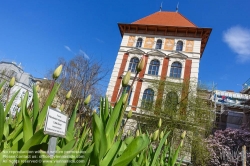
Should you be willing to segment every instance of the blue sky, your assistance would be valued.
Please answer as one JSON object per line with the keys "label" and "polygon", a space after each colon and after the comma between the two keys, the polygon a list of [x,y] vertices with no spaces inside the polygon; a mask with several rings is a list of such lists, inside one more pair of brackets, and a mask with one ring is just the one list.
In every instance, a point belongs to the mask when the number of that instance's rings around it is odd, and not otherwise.
{"label": "blue sky", "polygon": [[105,91],[112,71],[119,47],[121,39],[117,23],[130,23],[158,11],[162,1],[164,11],[174,11],[179,1],[179,12],[199,27],[209,27],[213,29],[207,45],[200,63],[199,80],[203,83],[210,84],[213,82],[217,85],[217,89],[240,91],[242,85],[250,76],[250,12],[249,8],[250,4],[250,0],[153,0],[99,0],[65,1],[67,0],[39,1],[28,0],[24,1],[4,0],[0,2],[0,60],[14,61],[19,64],[21,63],[25,71],[30,73],[36,77],[44,77],[49,69],[54,69],[59,57],[70,59],[78,53],[80,53],[91,59],[102,60],[105,68],[110,68],[110,74],[99,84]]}

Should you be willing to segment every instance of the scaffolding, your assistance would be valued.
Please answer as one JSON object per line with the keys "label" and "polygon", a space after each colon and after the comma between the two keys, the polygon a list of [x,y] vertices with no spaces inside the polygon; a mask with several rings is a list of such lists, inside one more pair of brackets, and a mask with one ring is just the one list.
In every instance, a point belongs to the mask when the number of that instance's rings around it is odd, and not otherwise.
{"label": "scaffolding", "polygon": [[242,88],[241,93],[248,94],[249,94],[250,90],[250,77],[242,86]]}
{"label": "scaffolding", "polygon": [[213,110],[216,114],[215,127],[215,131],[216,129],[220,129],[233,128],[238,129],[243,125],[245,116],[245,110],[249,110],[250,106],[245,104],[247,103],[245,102],[250,101],[250,95],[246,94],[238,93],[231,91],[227,91],[215,90],[211,92],[210,100],[212,101],[213,105]]}

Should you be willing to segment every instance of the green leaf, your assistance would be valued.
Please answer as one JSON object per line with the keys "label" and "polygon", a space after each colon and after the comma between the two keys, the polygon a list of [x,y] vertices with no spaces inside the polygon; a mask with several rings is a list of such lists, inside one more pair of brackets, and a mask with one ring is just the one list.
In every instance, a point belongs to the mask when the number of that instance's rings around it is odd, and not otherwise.
{"label": "green leaf", "polygon": [[36,128],[37,119],[39,111],[39,101],[37,92],[35,84],[33,87],[33,128],[34,132]]}
{"label": "green leaf", "polygon": [[[10,130],[10,128],[8,122],[5,122],[4,124],[3,133],[4,137],[5,135],[5,140],[7,138],[8,138]],[[7,140],[8,140],[9,139],[7,139]]]}
{"label": "green leaf", "polygon": [[77,150],[80,151],[81,151],[84,141],[85,142],[87,135],[89,132],[89,128],[84,127],[84,129],[82,133],[81,137],[78,144]]}
{"label": "green leaf", "polygon": [[22,110],[23,120],[23,130],[24,134],[23,135],[23,139],[25,143],[33,136],[33,130],[31,120],[28,114],[27,108],[28,92],[26,92],[22,103],[22,108],[21,112]]}
{"label": "green leaf", "polygon": [[[34,134],[23,146],[21,149],[19,154],[22,154],[22,156],[26,156],[28,155],[28,151],[32,146],[39,145],[45,136],[43,132],[44,129],[43,128],[41,129]],[[22,165],[22,164],[27,158],[26,159],[21,157],[18,158],[19,162],[18,160],[19,163],[17,164],[21,165]]]}
{"label": "green leaf", "polygon": [[116,166],[126,166],[142,151],[148,146],[149,142],[149,141],[148,137],[144,134],[137,137],[128,145],[127,149],[123,152],[121,156],[114,161],[113,165]]}
{"label": "green leaf", "polygon": [[23,129],[23,123],[21,122],[15,129],[7,138],[7,140],[15,139],[20,133]]}
{"label": "green leaf", "polygon": [[[121,97],[121,98],[116,105],[108,121],[105,129],[106,134],[107,138],[108,136],[112,138],[110,139],[112,142],[116,134],[115,132],[113,135],[111,134],[115,127],[116,126],[120,128],[120,124],[115,124],[115,123],[119,118],[120,112],[123,104],[122,103],[123,99],[122,101],[123,97]],[[109,147],[111,144],[111,142],[108,142]]]}
{"label": "green leaf", "polygon": [[23,132],[22,132],[16,137],[15,137],[13,141],[12,142],[14,146],[19,140],[21,140],[23,137]]}
{"label": "green leaf", "polygon": [[163,145],[164,145],[165,141],[167,138],[170,132],[166,133],[168,134],[164,134],[166,135],[163,137],[158,145],[157,149],[154,154],[153,159],[150,164],[151,165],[155,165],[157,160],[158,159]]}
{"label": "green leaf", "polygon": [[103,108],[104,104],[104,100],[101,96],[100,100],[99,111],[100,118],[101,118],[103,122],[105,121],[104,118],[104,106]]}
{"label": "green leaf", "polygon": [[5,122],[4,109],[2,103],[0,103],[0,145],[1,145],[3,134],[4,133],[4,129],[5,127],[4,126]]}
{"label": "green leaf", "polygon": [[172,158],[171,166],[175,166],[175,164],[178,158],[178,156],[181,146],[179,145],[177,149],[174,153],[173,157]]}
{"label": "green leaf", "polygon": [[[21,110],[22,109],[22,106],[20,107],[20,111],[17,113],[17,124],[20,124],[23,121],[23,118],[22,118],[22,111]],[[22,102],[22,101],[21,101]],[[22,105],[22,104],[21,105]]]}
{"label": "green leaf", "polygon": [[[78,166],[88,166],[89,164],[89,159],[94,147],[94,144],[93,144],[87,148],[86,152],[85,152],[83,157],[84,161],[85,162],[81,163],[76,164]],[[74,166],[76,165],[74,163]],[[82,159],[81,157],[80,159]]]}
{"label": "green leaf", "polygon": [[132,166],[140,166],[135,160],[134,158],[132,161]]}
{"label": "green leaf", "polygon": [[128,137],[123,141],[128,145],[133,141],[134,137],[132,136],[130,136]]}
{"label": "green leaf", "polygon": [[107,96],[105,98],[105,106],[104,117],[104,121],[102,122],[106,123],[108,119],[109,113],[109,102]]}
{"label": "green leaf", "polygon": [[79,101],[78,101],[73,112],[72,113],[71,117],[70,118],[67,132],[75,133],[74,132],[74,130],[76,118],[76,112],[78,109]]}
{"label": "green leaf", "polygon": [[43,131],[45,130],[43,128],[41,129],[34,134],[24,145],[21,149],[20,151],[25,151],[27,150],[32,146],[40,144],[44,137],[46,136]]}
{"label": "green leaf", "polygon": [[93,115],[93,139],[95,144],[94,149],[94,156],[98,157],[99,158],[95,158],[100,160],[105,154],[107,150],[107,141],[106,136],[104,130],[103,124],[101,120],[97,114],[95,112]]}
{"label": "green leaf", "polygon": [[11,99],[7,104],[5,111],[5,117],[4,115],[5,119],[7,115],[16,97],[20,90],[20,89],[16,92],[15,93],[11,98]]}
{"label": "green leaf", "polygon": [[116,157],[118,151],[121,146],[121,141],[118,141],[114,143],[111,148],[107,153],[104,158],[100,163],[100,166],[106,166],[111,165],[112,160]]}
{"label": "green leaf", "polygon": [[144,151],[146,150],[142,151],[139,157],[138,162],[139,165],[142,165],[143,159],[145,158]]}
{"label": "green leaf", "polygon": [[45,120],[48,108],[52,103],[55,96],[60,86],[60,84],[55,83],[51,92],[49,95],[49,96],[46,101],[44,106],[38,117],[38,119],[37,130],[41,129]]}

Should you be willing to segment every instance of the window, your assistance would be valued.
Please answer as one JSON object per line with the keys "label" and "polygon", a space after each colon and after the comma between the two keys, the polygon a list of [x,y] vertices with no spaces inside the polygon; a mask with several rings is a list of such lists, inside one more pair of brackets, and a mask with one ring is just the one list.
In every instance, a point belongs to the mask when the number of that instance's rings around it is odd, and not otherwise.
{"label": "window", "polygon": [[29,78],[29,86],[32,87],[33,87],[34,83],[33,79],[31,78]]}
{"label": "window", "polygon": [[182,64],[179,62],[174,62],[173,64],[172,62],[170,73],[170,77],[176,78],[180,78],[181,76]]}
{"label": "window", "polygon": [[160,63],[158,60],[153,60],[150,62],[149,71],[148,69],[148,74],[154,75],[158,75],[158,74]]}
{"label": "window", "polygon": [[151,109],[153,105],[154,93],[155,92],[151,89],[146,89],[143,94],[141,105],[141,107],[148,109]]}
{"label": "window", "polygon": [[156,43],[155,49],[161,49],[162,45],[162,40],[158,39]]}
{"label": "window", "polygon": [[142,38],[138,38],[136,45],[136,47],[142,47],[142,40],[143,42]]}
{"label": "window", "polygon": [[14,77],[17,78],[17,72],[13,70],[10,70],[10,78]]}
{"label": "window", "polygon": [[165,101],[164,106],[167,111],[177,111],[178,100],[178,96],[176,92],[170,91],[172,92],[167,93]]}
{"label": "window", "polygon": [[137,65],[139,63],[139,59],[136,57],[135,57],[130,60],[128,71],[129,70],[131,70],[131,72],[134,72],[135,74]]}
{"label": "window", "polygon": [[[131,87],[132,86],[128,85],[124,88],[123,92],[129,93],[129,91]],[[128,98],[128,105],[129,105],[132,93],[132,89],[131,92]]]}
{"label": "window", "polygon": [[183,47],[183,42],[182,41],[178,41],[176,47],[176,51],[182,51]]}

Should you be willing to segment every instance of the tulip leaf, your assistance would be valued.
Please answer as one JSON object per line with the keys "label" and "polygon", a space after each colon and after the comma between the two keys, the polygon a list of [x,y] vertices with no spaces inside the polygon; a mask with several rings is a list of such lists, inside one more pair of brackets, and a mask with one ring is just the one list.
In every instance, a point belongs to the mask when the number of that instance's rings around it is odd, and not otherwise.
{"label": "tulip leaf", "polygon": [[78,109],[79,101],[78,101],[73,112],[72,113],[71,117],[70,118],[68,127],[67,132],[69,132],[74,133],[74,129],[76,118],[76,113]]}
{"label": "tulip leaf", "polygon": [[23,135],[23,139],[25,143],[32,137],[33,133],[33,129],[32,125],[31,120],[28,114],[27,108],[28,92],[26,92],[22,103],[22,108],[21,112],[22,110],[23,120],[23,130],[24,134]]}
{"label": "tulip leaf", "polygon": [[8,141],[12,139],[15,139],[23,130],[23,122],[22,122],[19,124],[18,125],[15,129],[7,138]]}
{"label": "tulip leaf", "polygon": [[82,133],[81,137],[79,141],[77,150],[80,151],[81,151],[83,144],[86,139],[88,132],[89,134],[89,129],[88,129],[85,127]]}
{"label": "tulip leaf", "polygon": [[6,139],[9,135],[10,129],[8,122],[6,122],[4,123],[3,134],[5,137]]}
{"label": "tulip leaf", "polygon": [[0,103],[0,145],[1,145],[3,134],[4,133],[4,129],[5,127],[4,126],[5,122],[4,109],[2,103]]}
{"label": "tulip leaf", "polygon": [[[124,95],[123,95],[118,102],[115,107],[108,121],[105,129],[106,134],[107,138],[108,136],[112,138],[110,140],[112,141],[113,140],[116,133],[115,132],[112,136],[111,133],[113,130],[114,132],[115,123],[117,120],[118,119],[119,119],[120,112],[122,108],[122,103],[123,99],[122,101]],[[116,126],[120,128],[120,124],[116,124]],[[111,142],[109,142],[108,145],[111,145]]]}
{"label": "tulip leaf", "polygon": [[97,114],[95,112],[93,115],[93,139],[95,144],[94,147],[93,155],[99,159],[101,159],[105,154],[107,150],[107,141],[106,136],[104,130],[103,124],[101,120]]}
{"label": "tulip leaf", "polygon": [[135,138],[128,146],[124,151],[121,156],[114,161],[113,165],[116,166],[126,166],[141,152],[148,146],[149,142],[149,141],[148,137],[144,134]]}
{"label": "tulip leaf", "polygon": [[109,115],[109,104],[107,96],[105,98],[105,106],[104,115],[104,119],[103,123],[107,124],[106,123]]}
{"label": "tulip leaf", "polygon": [[177,162],[179,152],[181,147],[181,144],[179,144],[179,145],[175,152],[174,153],[173,157],[171,161],[171,166],[175,166],[176,160]]}
{"label": "tulip leaf", "polygon": [[52,103],[55,96],[60,86],[60,84],[55,83],[52,90],[47,99],[44,106],[43,106],[42,110],[39,115],[38,118],[38,125],[37,130],[41,129],[45,120],[47,113],[48,108]]}
{"label": "tulip leaf", "polygon": [[121,141],[118,141],[114,143],[103,159],[100,163],[100,166],[106,166],[111,165],[112,159],[113,161],[116,156],[118,151],[121,146]]}
{"label": "tulip leaf", "polygon": [[7,104],[5,111],[5,117],[4,115],[5,119],[7,115],[8,114],[11,107],[16,97],[20,91],[19,89],[16,93],[15,91],[15,93],[11,98],[11,99]]}
{"label": "tulip leaf", "polygon": [[39,101],[37,92],[36,87],[34,84],[33,89],[33,130],[37,129],[36,128],[37,123],[37,119],[39,111]]}
{"label": "tulip leaf", "polygon": [[170,132],[166,132],[168,133],[164,135],[166,136],[163,137],[158,145],[158,146],[154,154],[153,159],[150,164],[151,165],[155,165],[157,160],[158,159],[163,145],[164,145],[165,141],[167,138]]}
{"label": "tulip leaf", "polygon": [[[43,132],[44,129],[43,128],[38,131],[25,143],[21,149],[19,154],[23,155],[21,156],[26,156],[28,155],[28,151],[32,146],[39,145],[45,136]],[[21,157],[17,159],[19,160],[18,163],[19,165],[23,165],[22,164],[25,160],[25,159]]]}

